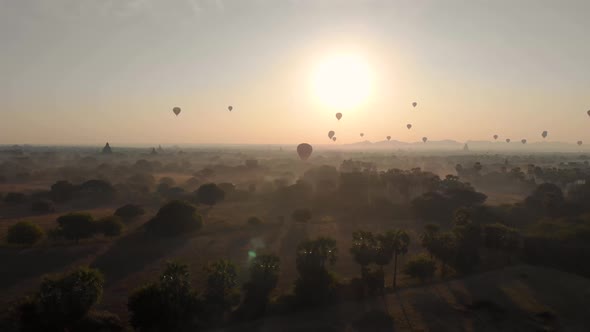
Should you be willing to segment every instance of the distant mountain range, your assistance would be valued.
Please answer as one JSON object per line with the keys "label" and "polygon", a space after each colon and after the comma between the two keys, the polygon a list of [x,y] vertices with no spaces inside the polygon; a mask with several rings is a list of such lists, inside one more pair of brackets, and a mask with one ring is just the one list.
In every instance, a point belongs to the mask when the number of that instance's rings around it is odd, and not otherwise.
{"label": "distant mountain range", "polygon": [[547,141],[541,142],[529,142],[523,145],[520,140],[515,140],[509,143],[502,141],[474,141],[460,142],[453,140],[427,141],[426,143],[421,142],[404,142],[395,140],[387,141],[387,140],[372,142],[366,140],[360,142],[342,145],[338,147],[354,149],[372,149],[379,150],[383,149],[420,150],[434,150],[457,151],[462,151],[466,150],[483,152],[488,151],[520,151],[543,152],[575,152],[588,151],[588,146],[583,145],[579,146],[573,143]]}

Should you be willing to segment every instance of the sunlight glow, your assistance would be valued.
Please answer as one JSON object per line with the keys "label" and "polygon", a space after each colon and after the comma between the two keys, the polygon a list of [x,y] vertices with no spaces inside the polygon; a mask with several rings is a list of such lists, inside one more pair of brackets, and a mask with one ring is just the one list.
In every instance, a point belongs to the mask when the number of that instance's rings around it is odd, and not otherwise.
{"label": "sunlight glow", "polygon": [[372,71],[368,63],[362,58],[356,55],[348,54],[342,54],[325,58],[315,69],[312,76],[312,86],[313,92],[320,102],[325,106],[337,109],[348,109],[357,107],[366,102],[370,95],[372,90]]}

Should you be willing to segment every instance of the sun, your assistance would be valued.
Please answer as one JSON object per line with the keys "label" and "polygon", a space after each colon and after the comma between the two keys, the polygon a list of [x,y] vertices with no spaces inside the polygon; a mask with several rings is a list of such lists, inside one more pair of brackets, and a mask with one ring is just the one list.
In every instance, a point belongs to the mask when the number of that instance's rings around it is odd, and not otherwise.
{"label": "sun", "polygon": [[338,109],[345,109],[356,108],[367,101],[372,91],[372,71],[369,65],[362,57],[352,54],[341,54],[328,57],[324,59],[315,67],[312,77],[312,90],[318,100],[325,106]]}

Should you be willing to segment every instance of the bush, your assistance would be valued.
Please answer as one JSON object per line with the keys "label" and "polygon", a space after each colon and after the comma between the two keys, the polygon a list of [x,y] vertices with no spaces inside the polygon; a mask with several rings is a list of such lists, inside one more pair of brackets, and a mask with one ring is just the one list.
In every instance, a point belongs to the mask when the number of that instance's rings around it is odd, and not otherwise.
{"label": "bush", "polygon": [[410,259],[406,264],[404,268],[404,273],[414,278],[418,278],[422,281],[433,277],[436,270],[436,265],[435,261],[427,256],[423,255],[419,255]]}
{"label": "bush", "polygon": [[99,220],[98,225],[102,233],[106,236],[117,236],[121,234],[124,228],[124,224],[122,223],[120,218],[115,216],[109,216]]}
{"label": "bush", "polygon": [[52,201],[48,200],[37,200],[39,201],[34,201],[31,206],[31,208],[32,212],[37,213],[51,213],[56,211],[55,207]]}
{"label": "bush", "polygon": [[259,218],[254,216],[249,218],[248,219],[247,221],[248,225],[255,226],[263,224],[263,221]]}
{"label": "bush", "polygon": [[59,232],[67,239],[74,240],[77,242],[81,239],[88,238],[93,236],[97,230],[96,224],[93,219],[91,215],[82,213],[72,213],[65,215],[61,216],[56,220],[59,225]]}
{"label": "bush", "polygon": [[38,226],[30,222],[22,221],[13,225],[8,229],[7,238],[8,243],[23,245],[32,245],[36,243],[43,237],[44,233],[42,229]]}
{"label": "bush", "polygon": [[21,323],[23,331],[61,331],[68,330],[85,316],[88,312],[101,299],[104,282],[102,274],[97,270],[83,267],[75,270],[70,273],[57,278],[45,278],[41,284],[40,289],[34,297],[25,302],[21,307]]}
{"label": "bush", "polygon": [[202,225],[202,217],[196,213],[196,208],[187,202],[175,200],[168,203],[161,207],[156,216],[145,224],[146,230],[150,233],[161,236],[173,236],[180,235],[199,230]]}
{"label": "bush", "polygon": [[4,198],[4,202],[8,204],[12,204],[16,205],[17,204],[21,204],[25,202],[27,198],[25,194],[16,192],[10,192],[6,194]]}
{"label": "bush", "polygon": [[123,219],[127,221],[132,220],[141,216],[146,213],[142,207],[132,204],[128,204],[119,208],[115,211],[114,215]]}
{"label": "bush", "polygon": [[292,214],[293,221],[294,220],[298,222],[308,222],[312,217],[311,211],[308,209],[296,209]]}
{"label": "bush", "polygon": [[124,322],[120,319],[118,315],[111,313],[107,311],[91,311],[84,317],[73,325],[71,331],[90,332],[119,332],[125,330],[125,326]]}

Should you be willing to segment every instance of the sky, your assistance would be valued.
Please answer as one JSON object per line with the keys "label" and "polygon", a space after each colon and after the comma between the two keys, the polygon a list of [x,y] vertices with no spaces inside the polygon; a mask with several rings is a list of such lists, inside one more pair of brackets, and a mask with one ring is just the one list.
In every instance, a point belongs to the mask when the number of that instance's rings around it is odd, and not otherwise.
{"label": "sky", "polygon": [[[380,141],[389,135],[400,141],[417,141],[426,135],[431,140],[491,140],[492,135],[540,142],[543,129],[549,131],[548,141],[590,140],[590,45],[588,41],[590,1],[500,0],[428,1],[354,0],[0,0],[0,144],[103,144],[108,141],[115,145],[162,144],[328,144],[328,131],[335,130],[338,144],[358,142],[362,131],[370,141]],[[343,54],[360,58],[370,71],[370,93],[359,105],[334,107],[320,101],[312,81],[319,65]],[[177,106],[183,109],[178,117],[171,112]],[[344,114],[340,122],[335,117],[336,111]],[[412,123],[412,130],[406,130],[406,123]]]}

